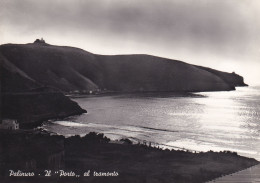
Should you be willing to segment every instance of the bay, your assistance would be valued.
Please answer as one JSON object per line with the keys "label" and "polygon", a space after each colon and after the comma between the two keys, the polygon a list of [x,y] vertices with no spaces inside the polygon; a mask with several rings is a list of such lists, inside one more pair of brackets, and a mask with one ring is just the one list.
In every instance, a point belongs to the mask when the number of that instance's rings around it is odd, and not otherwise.
{"label": "bay", "polygon": [[195,151],[223,151],[225,150],[234,151],[241,155],[255,158],[260,161],[260,87],[237,87],[235,91],[221,92],[204,92],[187,95],[172,93],[152,93],[130,94],[96,95],[88,96],[77,98],[73,98],[80,106],[88,111],[88,113],[61,120],[45,123],[43,127],[49,131],[57,133],[65,136],[78,135],[84,135],[89,132],[93,131],[103,133],[113,140],[124,138],[128,138],[135,142],[141,142],[146,141],[164,148],[185,149]]}

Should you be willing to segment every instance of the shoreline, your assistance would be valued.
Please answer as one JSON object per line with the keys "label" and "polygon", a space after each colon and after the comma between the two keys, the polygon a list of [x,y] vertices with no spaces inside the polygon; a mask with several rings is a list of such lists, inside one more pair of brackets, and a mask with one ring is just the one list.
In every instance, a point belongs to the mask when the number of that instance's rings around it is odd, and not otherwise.
{"label": "shoreline", "polygon": [[[76,134],[78,133],[72,134],[64,134],[56,132],[50,131],[43,126],[35,128],[46,132],[51,134],[64,136],[65,138],[69,138],[74,136],[78,136],[83,137],[88,133],[94,132],[95,133],[101,133],[103,134],[110,139],[110,143],[113,143],[120,144],[122,139],[125,139],[134,145],[140,144],[153,147],[157,147],[163,150],[169,149],[167,150],[185,151],[195,153],[203,153],[211,151],[214,152],[218,153],[225,152],[233,152],[239,155],[244,157],[256,159],[258,161],[260,160],[259,158],[252,155],[252,153],[244,152],[246,151],[241,151],[238,149],[223,148],[219,149],[210,148],[206,149],[198,149],[200,148],[194,149],[189,146],[177,146],[171,145],[161,142],[162,143],[159,142],[148,140],[137,138],[131,136],[127,136],[120,134],[110,136],[110,135],[105,133],[101,131],[94,131],[96,130],[85,132],[87,133]],[[48,121],[48,123],[52,123],[55,124],[55,121]]]}
{"label": "shoreline", "polygon": [[204,97],[203,95],[194,93],[192,92],[110,92],[106,93],[88,94],[66,94],[64,95],[72,99],[82,98],[86,98],[103,97],[123,97],[127,96],[132,97],[140,97],[144,98],[155,97],[161,98],[176,97]]}

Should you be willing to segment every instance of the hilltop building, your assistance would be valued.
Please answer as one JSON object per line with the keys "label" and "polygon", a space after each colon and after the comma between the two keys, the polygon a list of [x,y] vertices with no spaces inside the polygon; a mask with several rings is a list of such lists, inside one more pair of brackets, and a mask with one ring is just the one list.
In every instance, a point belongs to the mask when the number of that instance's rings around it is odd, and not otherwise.
{"label": "hilltop building", "polygon": [[36,43],[45,43],[45,41],[42,37],[41,39],[37,39],[33,42]]}
{"label": "hilltop building", "polygon": [[16,119],[2,119],[2,122],[0,124],[0,129],[4,129],[15,130],[19,129],[19,124]]}

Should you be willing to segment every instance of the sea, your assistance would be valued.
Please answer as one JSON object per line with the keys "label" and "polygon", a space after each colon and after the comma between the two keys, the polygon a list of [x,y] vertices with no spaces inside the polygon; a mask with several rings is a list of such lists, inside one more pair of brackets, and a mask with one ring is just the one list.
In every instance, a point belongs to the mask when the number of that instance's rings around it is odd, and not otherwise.
{"label": "sea", "polygon": [[71,99],[76,101],[80,106],[88,111],[88,113],[71,117],[61,120],[54,120],[44,123],[43,128],[51,132],[66,136],[78,135],[83,136],[90,132],[95,132],[102,133],[114,141],[126,138],[130,139],[135,143],[145,143],[154,146],[171,149],[182,149],[196,152],[205,151],[229,151],[236,152],[240,155],[254,158],[260,161],[260,87],[237,87],[235,91],[209,92],[202,92],[189,94],[169,93],[140,93],[93,95],[75,97]]}

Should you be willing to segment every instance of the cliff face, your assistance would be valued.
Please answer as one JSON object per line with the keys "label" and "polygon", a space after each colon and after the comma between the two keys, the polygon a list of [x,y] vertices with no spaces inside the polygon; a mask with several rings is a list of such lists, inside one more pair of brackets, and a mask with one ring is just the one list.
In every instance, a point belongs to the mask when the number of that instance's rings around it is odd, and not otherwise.
{"label": "cliff face", "polygon": [[27,78],[27,88],[33,88],[37,85],[51,86],[59,89],[65,92],[78,90],[79,91],[91,91],[104,90],[128,92],[143,91],[214,91],[234,90],[236,86],[244,86],[243,77],[234,74],[222,72],[208,68],[196,66],[179,61],[146,55],[122,55],[112,56],[96,55],[80,49],[70,47],[54,46],[46,44],[43,45],[34,43],[22,45],[13,44],[1,45],[0,50],[3,60],[11,67],[15,67],[16,73],[6,79],[6,89],[11,86],[12,80],[16,80],[17,75],[21,75],[20,79]]}

